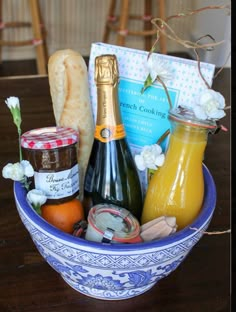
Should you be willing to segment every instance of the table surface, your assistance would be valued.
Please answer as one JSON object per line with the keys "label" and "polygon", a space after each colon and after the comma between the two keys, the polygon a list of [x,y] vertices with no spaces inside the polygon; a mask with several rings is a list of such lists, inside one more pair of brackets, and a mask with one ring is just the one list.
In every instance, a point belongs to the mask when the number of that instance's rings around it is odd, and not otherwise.
{"label": "table surface", "polygon": [[[209,235],[205,234],[192,250],[181,265],[167,277],[159,281],[152,289],[141,295],[131,299],[116,301],[106,301],[91,298],[77,292],[65,283],[58,273],[51,268],[38,253],[16,210],[13,197],[13,184],[11,180],[3,179],[1,174],[0,181],[0,312],[17,311],[42,311],[46,312],[77,311],[103,311],[107,310],[118,311],[147,311],[216,312],[230,311],[231,296],[230,269],[230,254],[231,234]],[[24,77],[12,77],[0,79],[0,164],[1,170],[6,163],[18,161],[18,142],[16,128],[13,124],[10,113],[4,102],[7,97],[16,96],[20,98],[23,121],[22,126],[22,132],[35,128],[55,125],[47,76],[26,76]],[[216,208],[208,232],[217,231],[224,231],[230,229],[230,134],[231,110],[221,121],[229,129],[228,133],[221,131],[217,134],[209,137],[204,161],[214,178],[217,190],[217,199]],[[227,105],[230,105],[230,69],[224,69],[215,80],[213,88],[225,96]]]}

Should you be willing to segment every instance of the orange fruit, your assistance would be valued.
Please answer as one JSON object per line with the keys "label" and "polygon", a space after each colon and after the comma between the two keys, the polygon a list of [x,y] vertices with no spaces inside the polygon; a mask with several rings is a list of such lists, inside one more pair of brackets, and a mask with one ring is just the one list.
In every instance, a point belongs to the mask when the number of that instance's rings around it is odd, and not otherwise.
{"label": "orange fruit", "polygon": [[41,206],[41,216],[48,222],[63,231],[67,233],[72,234],[73,232],[73,225],[77,222],[83,219],[84,219],[84,210],[82,204],[79,200],[75,198],[65,203],[52,205],[53,204],[45,204]]}

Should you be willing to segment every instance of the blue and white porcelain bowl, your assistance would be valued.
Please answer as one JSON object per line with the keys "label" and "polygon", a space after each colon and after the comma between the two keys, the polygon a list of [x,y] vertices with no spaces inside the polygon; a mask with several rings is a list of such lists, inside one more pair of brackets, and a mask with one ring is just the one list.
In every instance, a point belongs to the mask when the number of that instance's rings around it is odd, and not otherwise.
{"label": "blue and white porcelain bowl", "polygon": [[199,215],[193,223],[189,226],[171,236],[158,240],[149,242],[132,244],[104,244],[89,241],[64,233],[48,223],[36,213],[27,202],[26,197],[26,192],[19,182],[15,182],[14,187],[14,193],[16,204],[20,217],[38,250],[44,258],[62,277],[71,287],[83,294],[100,299],[109,300],[116,300],[127,299],[142,294],[151,288],[161,279],[167,276],[178,267],[201,237],[208,226],[212,217],[215,208],[216,198],[216,191],[214,181],[208,169],[204,166],[205,194],[203,206]]}

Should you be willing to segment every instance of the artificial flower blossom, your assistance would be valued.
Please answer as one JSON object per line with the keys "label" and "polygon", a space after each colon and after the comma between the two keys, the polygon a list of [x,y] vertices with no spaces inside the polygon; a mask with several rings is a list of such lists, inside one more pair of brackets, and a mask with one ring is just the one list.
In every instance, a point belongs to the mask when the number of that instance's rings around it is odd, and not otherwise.
{"label": "artificial flower blossom", "polygon": [[217,120],[225,116],[224,107],[225,109],[225,100],[221,93],[215,91],[211,89],[207,89],[202,93],[199,96],[196,100],[196,103],[194,107],[193,106],[193,111],[196,117],[202,120],[210,119],[214,119]]}
{"label": "artificial flower blossom", "polygon": [[10,110],[16,108],[20,108],[19,98],[17,97],[12,96],[12,97],[7,98],[5,101],[5,102]]}
{"label": "artificial flower blossom", "polygon": [[147,67],[153,83],[157,78],[158,77],[163,80],[169,80],[173,78],[172,76],[173,76],[171,71],[157,56],[155,59],[153,54],[151,54],[147,62]]}
{"label": "artificial flower blossom", "polygon": [[135,155],[135,161],[137,168],[141,171],[145,170],[146,169],[152,169],[156,170],[158,166],[159,167],[163,165],[165,158],[164,154],[162,153],[162,149],[158,144],[154,144],[152,145],[144,146],[140,154],[141,155]]}
{"label": "artificial flower blossom", "polygon": [[43,191],[41,190],[35,189],[31,189],[27,194],[27,199],[31,204],[38,214],[41,214],[41,209],[40,209],[42,205],[46,203],[47,199],[47,197]]}
{"label": "artificial flower blossom", "polygon": [[17,97],[11,96],[5,100],[5,102],[10,110],[13,117],[13,120],[16,126],[17,126],[18,132],[20,131],[21,120],[21,116],[20,107],[19,98]]}
{"label": "artificial flower blossom", "polygon": [[34,170],[32,166],[29,161],[25,160],[22,160],[21,163],[22,167],[23,165],[24,171],[24,175],[27,177],[33,177],[34,175]]}
{"label": "artificial flower blossom", "polygon": [[11,179],[15,181],[19,181],[23,180],[24,176],[24,170],[22,165],[18,162],[13,164],[11,163],[9,163],[3,168],[2,173],[3,177],[7,179]]}
{"label": "artificial flower blossom", "polygon": [[6,99],[5,102],[10,110],[11,113],[13,118],[13,121],[17,128],[18,133],[19,145],[19,156],[21,162],[22,160],[22,152],[20,143],[21,131],[21,121],[22,123],[20,107],[19,98],[13,96]]}
{"label": "artificial flower blossom", "polygon": [[13,163],[8,163],[2,170],[2,174],[4,178],[8,179],[12,179],[14,181],[23,181],[25,177],[32,177],[34,174],[34,170],[29,161],[25,160],[23,160],[23,161],[12,164]]}
{"label": "artificial flower blossom", "polygon": [[141,91],[141,94],[159,78],[164,84],[164,81],[169,80],[173,78],[173,74],[171,70],[162,62],[161,61],[157,56],[155,59],[153,54],[150,54],[147,61],[146,66],[146,67],[148,71],[148,75],[144,83],[144,85]]}

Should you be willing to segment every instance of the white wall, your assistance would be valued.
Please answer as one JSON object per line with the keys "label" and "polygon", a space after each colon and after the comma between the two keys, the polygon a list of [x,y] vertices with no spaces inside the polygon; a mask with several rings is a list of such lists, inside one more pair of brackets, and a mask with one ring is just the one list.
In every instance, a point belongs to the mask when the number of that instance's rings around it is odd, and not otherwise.
{"label": "white wall", "polygon": [[[47,43],[49,56],[55,51],[61,49],[70,48],[79,51],[84,57],[89,55],[92,42],[102,41],[103,33],[110,0],[39,0],[42,15],[47,34]],[[178,36],[187,40],[196,39],[202,35],[208,33],[212,35],[217,41],[225,38],[226,42],[224,46],[219,47],[213,52],[203,52],[200,60],[214,63],[218,66],[222,65],[226,58],[225,54],[229,52],[230,48],[230,44],[231,26],[230,17],[225,15],[225,11],[211,11],[209,10],[191,17],[173,19],[170,24]],[[28,5],[28,0],[7,0],[2,2],[3,8],[3,21],[30,21],[30,17]],[[225,0],[166,0],[166,16],[168,16],[209,5],[223,4],[228,2]],[[8,47],[2,47],[2,56],[3,60],[35,58],[35,50],[33,46],[16,48]],[[3,37],[10,40],[19,39],[25,40],[33,37],[31,28],[14,30],[8,29],[3,30]],[[132,48],[144,49],[144,41],[142,37],[133,37],[129,36],[126,41],[126,45]],[[130,0],[130,12],[133,14],[143,14],[144,0]],[[173,52],[186,51],[186,48],[172,41],[167,39],[167,48],[168,52]],[[142,30],[142,25],[140,21],[132,21],[130,26],[134,30]],[[153,0],[153,17],[158,17],[158,8],[157,1]],[[110,35],[110,43],[115,43],[115,33]],[[230,67],[230,59],[226,64]],[[121,2],[117,0],[118,5]]]}
{"label": "white wall", "polygon": [[[77,50],[84,56],[89,55],[92,42],[102,41],[103,34],[110,0],[39,0],[42,15],[47,33],[47,43],[49,55],[59,49],[71,48]],[[28,0],[9,0],[2,1],[3,9],[3,22],[16,20],[27,21],[31,20],[29,12]],[[7,47],[3,47],[3,59],[17,59],[34,58],[35,54],[34,47],[21,47],[15,48]],[[187,10],[193,0],[166,0],[166,16]],[[14,39],[15,38],[25,40],[33,37],[31,29],[16,29],[18,30],[4,29],[3,36],[8,39]],[[173,21],[172,25],[177,33],[181,36],[188,36],[187,30],[190,29],[191,20],[180,19],[177,21]],[[130,0],[130,14],[144,15],[144,0]],[[144,49],[144,41],[142,37],[127,36],[126,45],[131,48]],[[185,49],[174,42],[168,40],[167,47],[169,52],[176,51],[181,51]],[[129,27],[133,30],[143,30],[143,22],[131,20]],[[152,17],[158,17],[158,1],[154,0],[152,7]],[[111,34],[109,43],[115,43],[116,37],[114,33]],[[118,7],[121,0],[117,0]],[[154,35],[153,42],[156,39]]]}
{"label": "white wall", "polygon": [[[219,9],[221,10],[212,9],[199,13],[194,16],[193,25],[193,29],[191,35],[192,40],[196,40],[202,36],[206,34],[210,34],[214,38],[216,42],[225,41],[217,47],[212,51],[200,51],[199,55],[202,61],[212,63],[219,67],[223,66],[227,67],[231,67],[231,17],[226,9]],[[197,9],[203,7],[213,5],[226,5],[231,3],[226,0],[193,0],[193,8]]]}

